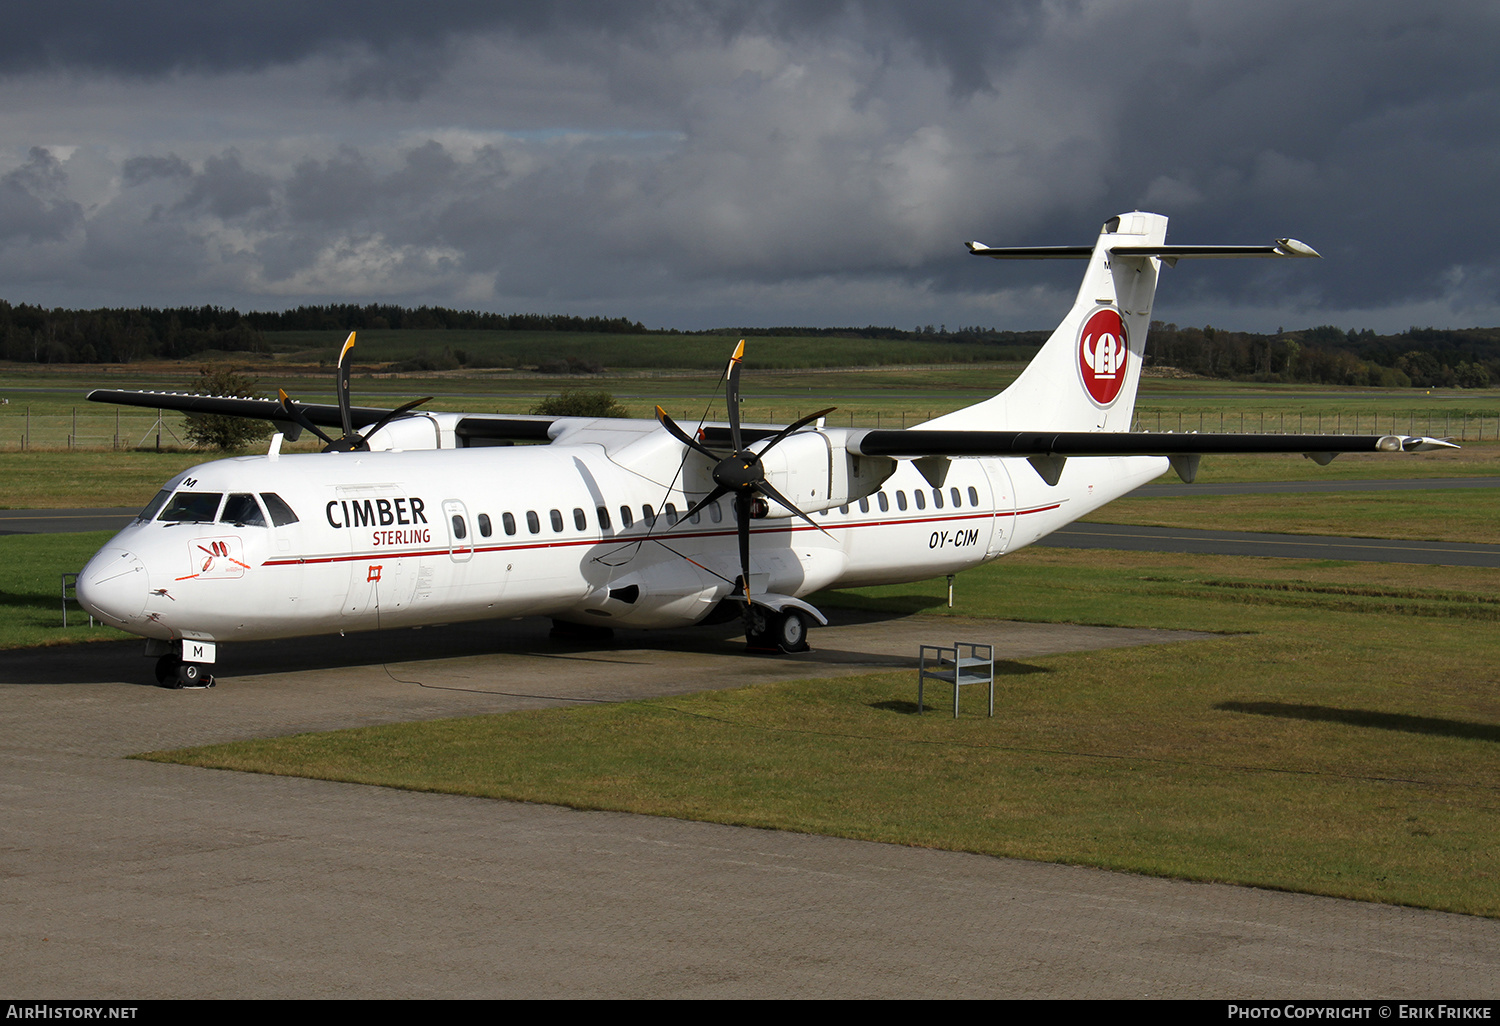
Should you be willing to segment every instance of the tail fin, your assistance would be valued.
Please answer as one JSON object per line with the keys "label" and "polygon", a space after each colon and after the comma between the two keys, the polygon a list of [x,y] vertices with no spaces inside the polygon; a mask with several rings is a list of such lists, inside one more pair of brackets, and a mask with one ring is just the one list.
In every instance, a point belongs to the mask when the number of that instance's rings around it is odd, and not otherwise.
{"label": "tail fin", "polygon": [[975,254],[1022,258],[1088,257],[1088,265],[1073,307],[1035,357],[1011,386],[991,399],[919,426],[932,429],[1056,431],[1129,431],[1161,259],[1151,255],[1126,255],[1113,252],[1118,247],[1158,249],[1164,245],[1168,219],[1161,215],[1136,212],[1115,217],[1106,222],[1092,250],[1077,248],[994,250],[971,243],[970,248]]}
{"label": "tail fin", "polygon": [[970,242],[969,249],[975,255],[1016,259],[1087,258],[1089,262],[1073,307],[1013,385],[989,400],[920,425],[918,429],[1128,432],[1130,428],[1159,271],[1183,258],[1226,257],[1318,257],[1317,251],[1293,239],[1281,239],[1271,246],[1167,246],[1165,240],[1168,219],[1161,215],[1136,211],[1109,219],[1093,247],[992,248]]}

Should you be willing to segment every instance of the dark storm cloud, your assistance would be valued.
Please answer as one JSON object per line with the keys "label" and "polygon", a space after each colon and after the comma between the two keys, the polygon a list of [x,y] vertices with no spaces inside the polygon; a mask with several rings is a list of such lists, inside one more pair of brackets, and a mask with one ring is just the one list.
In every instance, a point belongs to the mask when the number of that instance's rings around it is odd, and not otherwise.
{"label": "dark storm cloud", "polygon": [[48,150],[33,148],[26,163],[0,178],[0,239],[20,238],[38,242],[60,240],[82,225],[83,209],[62,194],[66,184],[66,176],[56,158]]}
{"label": "dark storm cloud", "polygon": [[[141,0],[127,5],[109,0],[76,0],[45,4],[19,0],[0,11],[0,74],[60,69],[154,76],[173,71],[240,71],[291,62],[346,47],[366,47],[403,65],[393,76],[432,77],[431,59],[441,60],[441,47],[455,38],[499,31],[539,40],[566,52],[570,35],[584,31],[648,41],[671,27],[727,39],[752,31],[787,36],[811,33],[825,38],[865,24],[873,49],[886,49],[890,37],[915,39],[926,58],[949,69],[959,90],[968,92],[988,85],[987,62],[1001,45],[1020,45],[1040,23],[1041,0],[1000,3],[960,0],[937,5],[909,0],[783,0],[637,0],[631,3],[602,0],[425,0],[420,5],[401,0],[327,0],[313,5],[302,0],[264,0],[251,6],[236,0]],[[351,91],[386,89],[372,66],[351,73]]]}
{"label": "dark storm cloud", "polygon": [[192,179],[192,187],[179,206],[184,210],[203,209],[221,218],[235,218],[272,204],[273,181],[271,177],[245,167],[238,152],[232,149],[219,155],[210,157],[205,161],[203,171]]}
{"label": "dark storm cloud", "polygon": [[[1007,244],[1085,242],[1107,215],[1139,207],[1169,214],[1176,242],[1261,242],[1290,233],[1325,251],[1323,264],[1195,266],[1172,272],[1163,298],[1185,309],[1302,310],[1305,317],[1406,308],[1500,311],[1500,266],[1489,241],[1500,229],[1492,184],[1500,167],[1500,16],[1491,4],[1146,2],[656,2],[439,3],[13,5],[0,12],[0,124],[12,141],[0,194],[0,267],[54,276],[60,291],[76,286],[68,259],[31,260],[18,240],[87,238],[93,287],[108,287],[111,260],[149,245],[179,268],[171,287],[262,299],[396,297],[436,302],[589,304],[611,314],[622,301],[698,319],[1041,322],[1073,288],[1067,269],[1002,267],[963,257],[963,238]],[[138,259],[118,279],[140,281]]]}

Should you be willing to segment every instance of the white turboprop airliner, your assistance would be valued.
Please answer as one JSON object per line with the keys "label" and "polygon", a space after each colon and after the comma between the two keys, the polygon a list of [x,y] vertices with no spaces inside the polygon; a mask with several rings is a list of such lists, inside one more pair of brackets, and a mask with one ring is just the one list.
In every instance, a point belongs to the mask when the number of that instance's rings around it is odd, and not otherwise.
{"label": "white turboprop airliner", "polygon": [[[1317,257],[1312,249],[1290,238],[1265,247],[1169,246],[1164,216],[1136,211],[1108,220],[1093,247],[995,248],[969,243],[972,254],[1003,258],[1076,258],[1089,260],[1075,305],[1013,385],[986,401],[907,430],[826,428],[820,412],[786,428],[740,425],[738,394],[740,345],[728,369],[728,423],[686,432],[659,409],[657,421],[436,413],[351,407],[349,400],[350,335],[339,360],[339,406],[165,393],[94,391],[94,401],[271,419],[281,428],[267,453],[201,464],[171,479],[133,522],[95,555],[77,578],[77,598],[96,618],[146,638],[159,681],[175,686],[211,684],[218,643],[532,615],[597,627],[658,628],[743,618],[751,646],[801,650],[809,627],[827,620],[802,597],[821,589],[911,581],[956,573],[1025,546],[1173,468],[1190,482],[1204,453],[1301,452],[1324,464],[1341,452],[1426,450],[1450,444],[1426,437],[1132,433],[1130,425],[1159,270],[1189,257]],[[279,454],[280,443],[306,428],[329,443],[320,454]],[[334,440],[318,424],[344,431]]]}

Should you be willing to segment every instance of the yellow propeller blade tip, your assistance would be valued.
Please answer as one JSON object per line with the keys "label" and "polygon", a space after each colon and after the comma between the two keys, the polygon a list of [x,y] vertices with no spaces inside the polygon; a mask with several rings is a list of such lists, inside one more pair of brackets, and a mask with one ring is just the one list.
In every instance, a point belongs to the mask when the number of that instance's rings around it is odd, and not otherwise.
{"label": "yellow propeller blade tip", "polygon": [[343,358],[347,353],[355,344],[356,333],[351,331],[342,347],[339,359],[341,363]]}
{"label": "yellow propeller blade tip", "polygon": [[659,420],[663,418],[667,417],[667,413],[661,406],[657,405],[655,408],[657,417]]}
{"label": "yellow propeller blade tip", "polygon": [[745,342],[742,338],[738,343],[731,360],[734,362],[739,362],[742,358],[745,345]]}

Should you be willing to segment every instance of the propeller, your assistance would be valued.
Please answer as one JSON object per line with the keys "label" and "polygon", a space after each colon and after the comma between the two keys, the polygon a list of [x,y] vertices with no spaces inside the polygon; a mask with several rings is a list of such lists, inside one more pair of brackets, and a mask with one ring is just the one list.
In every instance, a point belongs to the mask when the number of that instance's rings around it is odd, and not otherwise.
{"label": "propeller", "polygon": [[739,380],[744,343],[741,339],[734,352],[727,370],[726,401],[733,450],[727,457],[715,452],[680,427],[661,406],[656,407],[657,418],[667,431],[685,445],[714,462],[713,477],[716,488],[683,515],[684,521],[725,495],[734,495],[741,571],[740,583],[744,590],[748,614],[750,570],[750,521],[755,512],[764,515],[764,496],[783,506],[817,529],[822,528],[769,483],[762,460],[765,454],[797,430],[832,412],[836,408],[828,408],[799,419],[770,438],[758,453],[744,446],[740,429]]}
{"label": "propeller", "polygon": [[426,397],[409,402],[387,413],[363,432],[356,431],[353,425],[350,382],[352,361],[349,356],[355,344],[356,333],[351,330],[340,352],[337,368],[337,397],[343,432],[342,437],[334,439],[311,421],[284,389],[278,389],[280,405],[290,420],[312,433],[325,442],[323,452],[369,451],[369,438],[393,421],[405,417],[413,410],[433,397]]}

